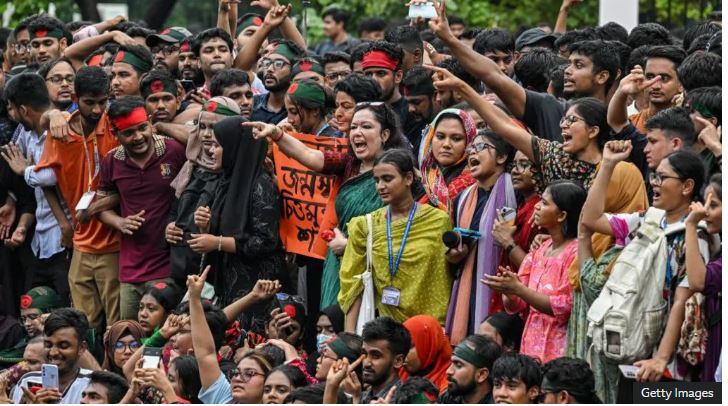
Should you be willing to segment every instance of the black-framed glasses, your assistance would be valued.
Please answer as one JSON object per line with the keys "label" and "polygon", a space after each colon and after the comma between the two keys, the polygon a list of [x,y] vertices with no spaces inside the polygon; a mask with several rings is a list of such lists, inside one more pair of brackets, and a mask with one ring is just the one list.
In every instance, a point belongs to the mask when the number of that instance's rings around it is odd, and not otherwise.
{"label": "black-framed glasses", "polygon": [[513,170],[517,173],[523,173],[528,170],[532,169],[532,165],[530,161],[524,160],[514,161]]}
{"label": "black-framed glasses", "polygon": [[300,304],[304,304],[303,298],[299,296],[294,295],[290,295],[286,293],[278,293],[277,292],[276,297],[279,301],[292,301]]}
{"label": "black-framed glasses", "polygon": [[562,126],[565,122],[569,127],[578,121],[586,121],[582,118],[574,115],[569,115],[561,118],[559,122]]}
{"label": "black-framed glasses", "polygon": [[259,67],[263,69],[268,69],[272,64],[275,70],[282,70],[285,66],[289,66],[292,65],[288,62],[284,60],[279,59],[273,60],[269,58],[262,58],[259,63]]}
{"label": "black-framed glasses", "polygon": [[240,378],[243,383],[247,383],[251,380],[256,376],[261,376],[265,377],[266,375],[254,369],[248,368],[242,370],[235,368],[229,371],[228,375],[230,379],[237,377],[235,376],[240,376]]}
{"label": "black-framed glasses", "polygon": [[483,141],[475,141],[477,142],[473,142],[466,150],[466,153],[470,154],[473,153],[478,153],[486,149],[491,149],[496,152],[496,147]]}
{"label": "black-framed glasses", "polygon": [[18,317],[21,324],[23,324],[27,321],[33,321],[41,317],[41,314],[29,314],[27,315]]}
{"label": "black-framed glasses", "polygon": [[174,53],[179,52],[180,48],[179,46],[171,45],[164,45],[162,46],[156,46],[151,48],[151,50],[152,54],[156,54],[160,52],[160,51],[166,56],[168,56]]}
{"label": "black-framed glasses", "polygon": [[137,349],[141,347],[141,343],[135,340],[134,340],[127,343],[126,343],[122,341],[118,341],[114,343],[114,350],[117,352],[122,352],[127,348],[132,351],[136,351]]}
{"label": "black-framed glasses", "polygon": [[656,172],[653,172],[649,174],[649,179],[650,183],[659,186],[661,186],[664,180],[667,179],[676,179],[682,182],[682,178],[675,176],[664,175]]}
{"label": "black-framed glasses", "polygon": [[326,79],[330,81],[342,80],[351,74],[351,72],[349,71],[341,71],[339,72],[332,72],[325,75]]}
{"label": "black-framed glasses", "polygon": [[64,81],[71,85],[73,84],[75,79],[75,75],[70,74],[65,76],[55,75],[45,79],[55,85],[59,85],[60,84]]}
{"label": "black-framed glasses", "polygon": [[31,51],[32,47],[30,43],[25,44],[17,43],[14,47],[16,53],[22,54]]}

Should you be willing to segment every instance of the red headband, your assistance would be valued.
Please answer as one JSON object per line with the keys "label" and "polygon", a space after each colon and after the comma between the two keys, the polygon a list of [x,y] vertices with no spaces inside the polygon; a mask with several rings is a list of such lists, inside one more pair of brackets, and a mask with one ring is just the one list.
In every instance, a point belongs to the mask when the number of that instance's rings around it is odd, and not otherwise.
{"label": "red headband", "polygon": [[390,57],[386,52],[382,51],[375,50],[365,53],[362,62],[362,68],[365,69],[372,67],[376,67],[388,69],[392,71],[395,71],[400,61]]}
{"label": "red headband", "polygon": [[184,53],[186,52],[190,52],[190,44],[187,40],[180,45],[180,52]]}
{"label": "red headband", "polygon": [[113,119],[112,118],[113,124],[117,131],[123,131],[129,128],[140,124],[147,121],[147,115],[146,111],[144,107],[137,107],[125,116],[121,116]]}
{"label": "red headband", "polygon": [[87,65],[90,66],[101,66],[102,62],[103,56],[102,54],[97,54],[88,59]]}

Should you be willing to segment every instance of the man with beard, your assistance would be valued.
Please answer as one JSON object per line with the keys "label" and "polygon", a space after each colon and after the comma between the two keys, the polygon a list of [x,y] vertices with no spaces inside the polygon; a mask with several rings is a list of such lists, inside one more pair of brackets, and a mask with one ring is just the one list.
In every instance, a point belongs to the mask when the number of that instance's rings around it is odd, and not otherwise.
{"label": "man with beard", "polygon": [[115,56],[111,71],[111,93],[114,98],[119,98],[123,96],[136,96],[140,95],[140,90],[139,86],[141,76],[150,71],[152,67],[152,55],[144,46],[138,45],[131,45],[127,46],[121,46]]}
{"label": "man with beard", "polygon": [[165,29],[158,34],[151,35],[146,38],[146,43],[154,57],[153,69],[163,69],[169,71],[173,77],[179,77],[178,63],[181,50],[181,42],[186,38],[192,35],[190,31],[183,27],[172,27]]}
{"label": "man with beard", "polygon": [[231,69],[226,69],[216,74],[213,78],[210,89],[212,97],[221,96],[227,97],[235,101],[238,105],[240,109],[241,115],[249,120],[252,112],[254,96],[250,83],[250,77],[246,71],[234,68]]}
{"label": "man with beard", "polygon": [[48,62],[40,67],[37,73],[43,77],[46,81],[46,86],[49,93],[50,100],[54,108],[72,113],[78,109],[72,98],[73,94],[73,86],[75,78],[75,72],[69,59],[63,58],[59,58]]}
{"label": "man with beard", "polygon": [[414,148],[414,151],[418,151],[421,141],[424,128],[434,119],[435,115],[439,112],[435,104],[435,91],[432,80],[432,76],[431,71],[419,66],[407,72],[403,80],[403,86],[404,97],[407,101],[410,121],[409,127],[405,129],[405,134]]}
{"label": "man with beard", "polygon": [[72,35],[65,27],[63,22],[54,17],[46,14],[41,14],[30,22],[28,26],[28,31],[30,36],[31,54],[31,60],[39,64],[45,63],[53,59],[59,58],[63,53],[67,46],[71,45],[73,41]]}
{"label": "man with beard", "polygon": [[[73,230],[73,252],[68,277],[72,299],[75,306],[86,314],[91,326],[98,329],[103,327],[104,319],[109,325],[119,318],[119,295],[118,270],[119,234],[104,225],[88,212],[81,201],[90,198],[98,186],[101,161],[108,152],[117,147],[118,143],[111,131],[111,125],[105,112],[108,99],[108,77],[100,67],[83,67],[78,72],[74,87],[75,92],[74,99],[79,103],[79,110],[68,118],[69,133],[65,136],[50,132],[50,137],[46,143],[41,159],[33,168],[32,176],[33,184],[49,189],[53,194],[57,188],[71,213],[73,226],[68,221],[64,215],[56,215],[56,220]],[[58,207],[53,214],[63,212]]]}
{"label": "man with beard", "polygon": [[187,141],[189,134],[189,128],[185,126],[182,115],[178,114],[182,102],[177,85],[177,81],[165,70],[152,70],[143,78],[140,84],[141,93],[145,103],[146,111],[150,118],[156,133],[167,136],[176,140],[184,145]]}
{"label": "man with beard", "polygon": [[363,342],[363,351],[366,356],[362,364],[363,368],[363,383],[370,387],[362,395],[360,403],[367,404],[374,400],[386,397],[390,389],[399,383],[399,370],[403,367],[405,359],[412,345],[410,333],[402,324],[388,317],[381,317],[365,324],[362,334]]}
{"label": "man with beard", "polygon": [[198,90],[204,97],[209,98],[210,94],[209,90],[213,76],[218,72],[232,67],[232,50],[233,44],[232,39],[227,32],[219,28],[212,28],[198,33],[192,45],[192,50],[199,60],[200,68],[204,77],[204,85]]}
{"label": "man with beard", "polygon": [[46,320],[44,330],[48,362],[58,367],[58,376],[59,388],[43,388],[34,394],[27,389],[29,382],[39,382],[41,378],[41,371],[29,372],[23,376],[13,392],[12,399],[15,404],[21,403],[21,398],[26,397],[26,403],[47,403],[78,404],[82,397],[82,392],[89,385],[91,371],[80,367],[81,356],[89,349],[86,341],[89,325],[85,315],[78,310],[71,308],[62,308],[53,311]]}
{"label": "man with beard", "polygon": [[251,117],[251,121],[261,121],[266,123],[277,124],[288,116],[284,104],[284,100],[286,92],[291,82],[292,67],[300,56],[302,51],[290,41],[280,40],[270,54],[260,60],[260,65],[263,69],[264,73],[263,81],[268,93],[264,95],[255,95],[253,111]]}
{"label": "man with beard", "polygon": [[188,37],[180,43],[180,48],[178,58],[178,64],[177,71],[178,69],[180,79],[193,81],[197,85],[201,85],[201,74],[198,57],[196,55],[192,50],[191,43],[193,37]]}
{"label": "man with beard", "polygon": [[493,403],[492,388],[492,380],[490,374],[493,364],[503,351],[491,338],[479,335],[470,335],[453,349],[452,362],[447,372],[448,378],[448,389],[440,395],[437,403],[446,404],[488,404]]}
{"label": "man with beard", "polygon": [[147,116],[144,101],[138,97],[125,97],[110,103],[108,115],[112,125],[112,131],[121,145],[108,153],[101,164],[98,194],[103,197],[119,199],[119,214],[111,208],[99,213],[100,220],[108,226],[122,233],[119,257],[120,313],[123,319],[136,319],[138,306],[147,283],[165,282],[170,283],[170,270],[169,253],[159,244],[163,240],[167,217],[174,198],[174,192],[170,184],[186,161],[185,147],[177,141],[153,134],[153,126]]}
{"label": "man with beard", "polygon": [[371,43],[368,50],[364,53],[362,61],[362,66],[365,75],[370,77],[379,83],[382,90],[382,101],[390,105],[399,116],[402,128],[409,128],[408,108],[408,104],[404,97],[400,94],[400,84],[404,75],[402,65],[404,54],[403,50],[399,45],[385,41],[376,41]]}

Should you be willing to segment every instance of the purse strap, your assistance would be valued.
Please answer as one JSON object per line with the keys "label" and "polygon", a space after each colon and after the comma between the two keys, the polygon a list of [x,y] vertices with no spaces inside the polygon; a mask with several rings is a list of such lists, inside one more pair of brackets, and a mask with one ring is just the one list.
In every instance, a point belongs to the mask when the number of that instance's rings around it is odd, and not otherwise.
{"label": "purse strap", "polygon": [[368,232],[367,235],[366,258],[366,271],[371,271],[373,266],[372,261],[373,239],[373,235],[372,218],[371,214],[367,214],[366,216]]}

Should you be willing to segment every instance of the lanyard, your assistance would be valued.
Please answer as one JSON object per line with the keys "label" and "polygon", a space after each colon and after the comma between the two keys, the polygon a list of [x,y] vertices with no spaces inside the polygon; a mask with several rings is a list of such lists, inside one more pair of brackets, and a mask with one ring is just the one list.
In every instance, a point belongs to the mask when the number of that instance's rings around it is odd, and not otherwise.
{"label": "lanyard", "polygon": [[330,126],[327,122],[318,132],[317,130],[316,136],[321,136],[322,133],[327,130]]}
{"label": "lanyard", "polygon": [[93,174],[91,171],[91,165],[90,156],[87,149],[87,142],[84,138],[83,145],[84,153],[86,158],[89,177],[87,191],[91,191],[93,181],[99,173],[100,169],[100,162],[97,138],[95,133],[90,137],[93,143],[94,149],[94,159],[95,163],[94,168],[95,168]]}
{"label": "lanyard", "polygon": [[387,208],[386,229],[387,233],[388,255],[391,279],[393,279],[398,270],[408,236],[418,204],[415,202],[410,212],[402,239],[400,248],[395,262],[393,255],[393,251],[391,229],[392,214],[391,213],[391,206]]}

